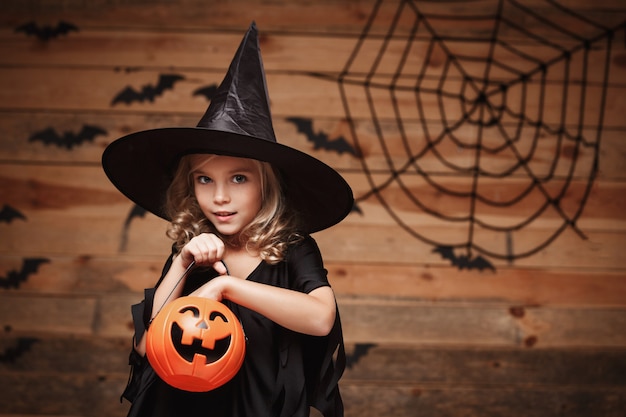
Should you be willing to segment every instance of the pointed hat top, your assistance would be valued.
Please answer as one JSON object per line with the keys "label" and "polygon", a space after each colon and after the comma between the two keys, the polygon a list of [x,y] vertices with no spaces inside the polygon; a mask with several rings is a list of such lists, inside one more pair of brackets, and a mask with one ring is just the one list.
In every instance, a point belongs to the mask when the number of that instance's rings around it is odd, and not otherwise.
{"label": "pointed hat top", "polygon": [[268,162],[279,171],[285,195],[293,210],[297,211],[302,219],[304,232],[312,233],[329,227],[341,221],[351,210],[354,202],[351,189],[341,175],[318,159],[296,149],[277,142],[272,124],[268,94],[256,26],[253,21],[246,33],[236,53],[224,78],[204,115],[195,127],[177,127],[150,129],[129,134],[109,144],[103,153],[102,160],[103,169],[112,183],[133,202],[160,217],[169,220],[165,207],[164,200],[178,162],[182,156],[189,154],[207,153],[255,159]]}
{"label": "pointed hat top", "polygon": [[225,77],[212,98],[209,107],[197,126],[227,132],[250,136],[273,142],[277,142],[273,128],[266,80],[259,46],[258,31],[255,23],[253,21],[241,42]]}

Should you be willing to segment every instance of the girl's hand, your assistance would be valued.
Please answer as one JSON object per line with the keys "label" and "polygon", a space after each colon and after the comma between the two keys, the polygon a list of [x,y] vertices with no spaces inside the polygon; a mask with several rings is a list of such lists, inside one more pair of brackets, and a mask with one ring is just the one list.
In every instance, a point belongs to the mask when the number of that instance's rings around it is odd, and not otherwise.
{"label": "girl's hand", "polygon": [[201,297],[221,302],[223,298],[223,294],[228,283],[228,280],[233,279],[233,277],[221,275],[223,276],[216,277],[201,286],[189,295],[194,296]]}
{"label": "girl's hand", "polygon": [[223,275],[227,273],[226,266],[220,261],[223,259],[225,248],[223,241],[214,234],[210,233],[203,233],[191,239],[182,249],[179,255],[181,259],[182,265],[185,269],[193,260],[198,266],[205,265],[211,265],[219,274]]}
{"label": "girl's hand", "polygon": [[332,289],[327,286],[320,287],[307,294],[293,290],[242,279],[227,275],[223,275],[214,278],[197,289],[190,295],[221,301],[225,299],[256,312],[284,327],[294,331],[316,336],[325,336],[332,330],[336,316],[336,302]]}

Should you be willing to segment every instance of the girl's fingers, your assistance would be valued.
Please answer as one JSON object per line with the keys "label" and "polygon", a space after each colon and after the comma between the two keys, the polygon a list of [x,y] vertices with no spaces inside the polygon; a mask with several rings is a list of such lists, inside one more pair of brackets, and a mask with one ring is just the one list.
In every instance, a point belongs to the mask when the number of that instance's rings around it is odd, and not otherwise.
{"label": "girl's fingers", "polygon": [[[213,264],[219,261],[223,258],[225,248],[223,241],[213,234],[206,234],[206,233],[195,237],[185,246],[184,250],[188,252],[195,261],[199,264]],[[219,272],[224,269],[222,264],[221,267],[218,271]]]}
{"label": "girl's fingers", "polygon": [[227,275],[228,273],[228,271],[225,265],[222,261],[218,261],[213,264],[213,267],[217,273],[218,272],[221,275]]}

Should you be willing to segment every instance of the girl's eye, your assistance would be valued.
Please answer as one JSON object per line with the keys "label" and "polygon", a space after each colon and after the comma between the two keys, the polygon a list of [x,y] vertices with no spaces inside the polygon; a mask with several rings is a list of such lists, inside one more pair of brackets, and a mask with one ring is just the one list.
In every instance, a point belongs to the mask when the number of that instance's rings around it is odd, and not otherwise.
{"label": "girl's eye", "polygon": [[247,179],[245,175],[242,175],[238,174],[240,175],[235,175],[233,178],[233,182],[236,183],[244,183]]}
{"label": "girl's eye", "polygon": [[198,176],[197,179],[198,183],[203,184],[207,184],[211,182],[211,181],[210,177],[201,175],[202,176]]}

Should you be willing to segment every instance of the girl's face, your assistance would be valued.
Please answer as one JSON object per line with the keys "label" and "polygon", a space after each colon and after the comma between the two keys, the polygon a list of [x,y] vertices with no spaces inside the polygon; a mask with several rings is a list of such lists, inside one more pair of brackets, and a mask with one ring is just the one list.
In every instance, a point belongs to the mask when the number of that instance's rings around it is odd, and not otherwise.
{"label": "girl's face", "polygon": [[250,159],[217,155],[193,155],[191,160],[193,185],[196,198],[203,213],[221,235],[232,236],[237,234],[255,218],[262,205],[262,180],[258,162]]}

